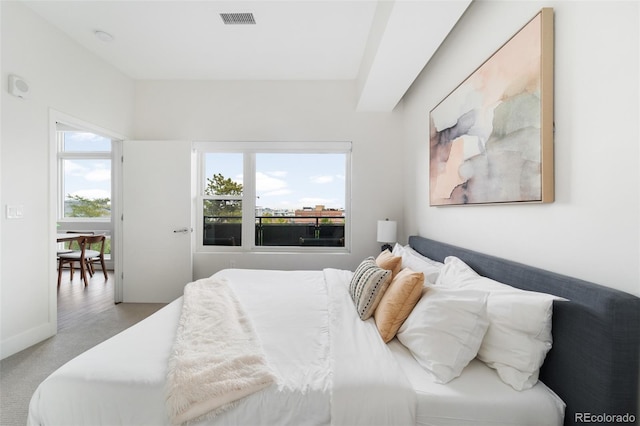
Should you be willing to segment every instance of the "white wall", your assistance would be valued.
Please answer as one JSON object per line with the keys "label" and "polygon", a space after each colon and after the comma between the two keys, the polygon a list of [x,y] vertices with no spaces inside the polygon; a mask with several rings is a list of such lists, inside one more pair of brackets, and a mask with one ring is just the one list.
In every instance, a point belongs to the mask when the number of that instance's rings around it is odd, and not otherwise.
{"label": "white wall", "polygon": [[[352,215],[354,244],[350,255],[247,255],[233,258],[237,267],[302,268],[336,267],[353,268],[362,258],[378,251],[375,239],[376,220],[386,217],[401,219],[399,231],[402,238],[415,233],[527,263],[639,294],[640,251],[638,83],[640,47],[637,2],[513,2],[476,0],[393,113],[355,113],[356,93],[355,82],[198,82],[147,81],[135,83],[91,55],[18,2],[0,2],[2,24],[1,167],[0,326],[1,357],[5,357],[51,335],[56,313],[50,310],[50,285],[55,285],[54,267],[34,267],[52,256],[54,225],[49,209],[50,181],[49,108],[60,111],[114,132],[140,139],[309,141],[348,140],[353,142]],[[555,113],[556,202],[548,205],[526,205],[436,208],[428,207],[428,112],[543,6],[555,7],[556,48]],[[232,255],[196,254],[194,261],[194,278],[204,277],[226,266]],[[6,93],[9,73],[19,74],[31,84],[32,99],[22,101]],[[19,220],[5,220],[4,209],[7,204],[23,204],[26,217]]]}
{"label": "white wall", "polygon": [[[405,237],[414,233],[588,280],[640,295],[639,125],[639,4],[635,2],[585,1],[510,2],[475,0],[435,56],[425,68],[404,99],[406,149],[404,154],[406,187],[405,214]],[[556,201],[551,204],[492,206],[430,207],[428,201],[428,114],[431,109],[539,11],[543,7],[553,7],[555,11],[555,181]]]}
{"label": "white wall", "polygon": [[[50,108],[120,134],[130,134],[132,129],[133,82],[122,74],[108,66],[37,16],[21,2],[0,2],[2,31],[1,52],[2,56],[1,133],[1,197],[2,217],[0,221],[2,235],[0,283],[0,342],[2,359],[55,333],[56,311],[51,305],[55,306],[55,263],[55,218],[50,210],[50,157],[49,126]],[[8,74],[16,74],[24,78],[31,86],[31,98],[24,100],[8,95]],[[24,219],[7,220],[4,211],[7,204],[23,205]]]}
{"label": "white wall", "polygon": [[354,82],[266,82],[211,82],[137,81],[136,85],[135,138],[153,140],[162,139],[216,141],[352,141],[352,232],[353,238],[352,253],[345,255],[263,254],[223,254],[201,253],[194,256],[194,278],[202,278],[228,266],[232,258],[237,268],[316,269],[329,266],[352,269],[365,257],[379,252],[376,234],[377,219],[399,218],[402,213],[401,158],[398,152],[402,144],[401,113],[355,113],[356,91]]}

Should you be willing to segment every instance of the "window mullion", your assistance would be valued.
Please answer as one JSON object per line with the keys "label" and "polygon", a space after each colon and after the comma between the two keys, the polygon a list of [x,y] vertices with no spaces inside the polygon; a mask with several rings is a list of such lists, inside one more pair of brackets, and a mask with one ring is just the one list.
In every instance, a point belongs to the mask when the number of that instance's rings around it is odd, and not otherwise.
{"label": "window mullion", "polygon": [[204,218],[203,214],[204,210],[204,174],[205,176],[204,167],[205,161],[203,152],[199,152],[192,147],[196,154],[196,159],[197,177],[196,186],[197,202],[195,218],[196,216],[196,233],[197,237],[196,242],[197,250],[201,250],[204,246]]}
{"label": "window mullion", "polygon": [[58,179],[57,194],[58,203],[57,210],[57,220],[64,218],[64,203],[65,195],[63,190],[61,190],[64,186],[64,161],[61,155],[64,139],[64,133],[60,131],[56,132],[57,146],[58,160],[57,158],[58,166],[57,168],[58,172],[57,181]]}
{"label": "window mullion", "polygon": [[243,245],[252,249],[255,247],[255,208],[256,200],[255,153],[251,152],[246,152],[243,157],[244,161],[243,168],[243,199],[242,218]]}
{"label": "window mullion", "polygon": [[206,179],[205,164],[206,166],[205,156],[205,152],[198,152],[197,156],[198,166],[198,185],[197,190],[202,199],[205,195]]}
{"label": "window mullion", "polygon": [[58,153],[58,157],[62,159],[105,159],[112,160],[112,152],[68,152],[62,151]]}
{"label": "window mullion", "polygon": [[241,195],[203,195],[201,196],[203,200],[236,200],[241,199],[244,197]]}

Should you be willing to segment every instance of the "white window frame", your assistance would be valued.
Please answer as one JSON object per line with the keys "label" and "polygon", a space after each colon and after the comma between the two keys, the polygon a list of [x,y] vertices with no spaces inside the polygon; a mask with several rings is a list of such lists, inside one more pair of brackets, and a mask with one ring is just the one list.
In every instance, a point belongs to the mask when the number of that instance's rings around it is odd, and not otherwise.
{"label": "white window frame", "polygon": [[67,130],[56,130],[58,172],[58,185],[57,222],[77,222],[100,223],[111,223],[113,214],[114,197],[113,180],[111,184],[111,197],[112,208],[110,217],[98,217],[94,218],[74,217],[64,217],[65,202],[64,179],[65,174],[64,165],[64,160],[90,160],[95,159],[111,161],[111,173],[113,177],[114,157],[114,139],[88,130],[86,132],[93,133],[111,140],[111,151],[64,151],[64,137],[63,133],[66,131],[86,131],[84,130],[70,128]]}
{"label": "white window frame", "polygon": [[[329,253],[349,253],[351,245],[351,155],[352,143],[344,141],[331,141],[329,142],[193,142],[193,149],[197,159],[196,183],[197,196],[195,220],[196,224],[196,251],[201,253],[240,252]],[[344,208],[345,228],[345,242],[344,247],[310,247],[288,246],[256,246],[255,241],[256,178],[256,153],[311,154],[331,153],[345,155],[345,204]],[[242,245],[237,247],[229,246],[203,245],[203,231],[204,225],[203,212],[205,199],[242,199]],[[204,195],[205,173],[205,157],[206,153],[243,153],[243,195],[217,196],[212,197]]]}

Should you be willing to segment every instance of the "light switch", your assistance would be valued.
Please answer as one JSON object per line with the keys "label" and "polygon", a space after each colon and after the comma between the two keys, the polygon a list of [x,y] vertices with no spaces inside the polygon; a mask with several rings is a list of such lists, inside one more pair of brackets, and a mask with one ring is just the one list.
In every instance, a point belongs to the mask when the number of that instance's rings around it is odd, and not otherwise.
{"label": "light switch", "polygon": [[7,205],[6,208],[6,218],[9,219],[18,219],[23,218],[24,214],[24,207],[21,205]]}

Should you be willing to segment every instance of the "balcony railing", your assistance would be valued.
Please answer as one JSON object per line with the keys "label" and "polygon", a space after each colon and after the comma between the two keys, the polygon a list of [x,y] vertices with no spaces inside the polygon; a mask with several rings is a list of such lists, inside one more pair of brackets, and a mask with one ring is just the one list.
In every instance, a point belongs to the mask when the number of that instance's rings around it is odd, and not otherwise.
{"label": "balcony railing", "polygon": [[[310,246],[333,247],[344,247],[344,217],[308,216],[255,216],[255,246]],[[212,245],[237,246],[242,245],[242,228],[241,219],[236,216],[204,216],[203,245]]]}

